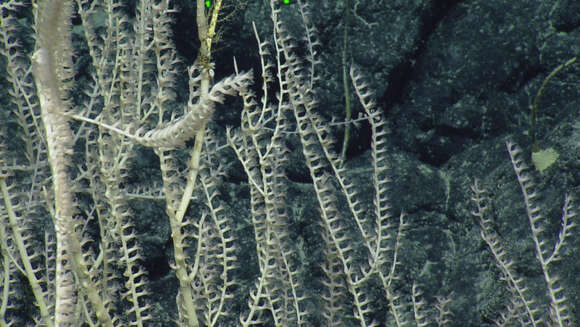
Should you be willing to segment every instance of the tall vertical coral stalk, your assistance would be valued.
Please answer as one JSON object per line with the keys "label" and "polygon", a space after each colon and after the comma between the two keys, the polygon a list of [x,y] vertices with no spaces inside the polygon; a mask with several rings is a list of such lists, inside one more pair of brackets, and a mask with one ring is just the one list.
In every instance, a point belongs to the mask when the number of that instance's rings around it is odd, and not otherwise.
{"label": "tall vertical coral stalk", "polygon": [[80,239],[76,235],[73,217],[75,209],[73,189],[68,171],[73,150],[73,134],[67,118],[65,114],[71,109],[66,97],[70,89],[69,83],[73,78],[72,70],[70,20],[72,13],[72,4],[66,0],[50,0],[39,3],[36,9],[36,50],[32,58],[34,76],[41,108],[41,114],[44,127],[52,176],[52,186],[54,194],[54,222],[56,237],[56,285],[54,326],[74,326],[75,316],[76,295],[75,276],[79,281],[95,310],[97,317],[103,326],[112,326],[112,322],[107,313],[95,287],[90,287],[91,282],[86,265],[84,266]]}

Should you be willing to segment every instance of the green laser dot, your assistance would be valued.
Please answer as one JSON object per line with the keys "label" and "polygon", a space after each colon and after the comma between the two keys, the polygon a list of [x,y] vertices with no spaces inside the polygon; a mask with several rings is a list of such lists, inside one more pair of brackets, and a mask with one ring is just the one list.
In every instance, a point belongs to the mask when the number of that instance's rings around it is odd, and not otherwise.
{"label": "green laser dot", "polygon": [[283,0],[284,5],[285,4],[289,4],[290,2],[290,0]]}
{"label": "green laser dot", "polygon": [[207,6],[209,8],[211,5],[211,1],[205,1],[206,8]]}

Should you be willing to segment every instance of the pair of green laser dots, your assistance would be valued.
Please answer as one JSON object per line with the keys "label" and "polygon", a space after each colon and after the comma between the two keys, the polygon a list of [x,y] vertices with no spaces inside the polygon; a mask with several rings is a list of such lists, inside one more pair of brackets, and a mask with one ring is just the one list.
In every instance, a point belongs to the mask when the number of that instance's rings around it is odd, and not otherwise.
{"label": "pair of green laser dots", "polygon": [[[209,8],[211,7],[212,3],[210,0],[206,0],[205,3],[206,7]],[[285,4],[289,4],[290,2],[290,0],[283,0],[284,5]]]}

